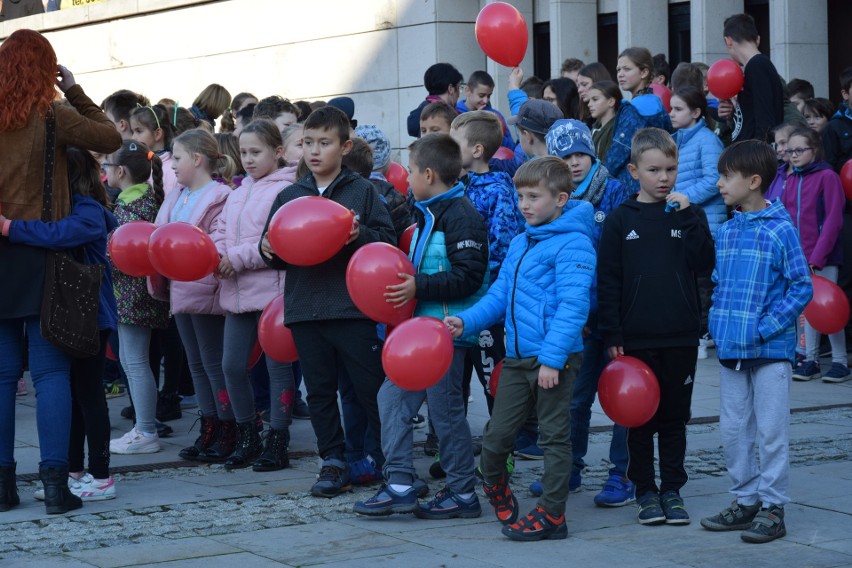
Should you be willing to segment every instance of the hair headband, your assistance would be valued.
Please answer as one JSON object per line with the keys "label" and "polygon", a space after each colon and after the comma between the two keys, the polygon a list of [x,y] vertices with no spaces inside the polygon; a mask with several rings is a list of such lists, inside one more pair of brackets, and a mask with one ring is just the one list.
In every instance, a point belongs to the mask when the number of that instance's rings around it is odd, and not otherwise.
{"label": "hair headband", "polygon": [[158,116],[151,105],[144,106],[138,103],[137,104],[137,108],[146,108],[150,110],[155,118],[156,123],[158,129],[162,129]]}

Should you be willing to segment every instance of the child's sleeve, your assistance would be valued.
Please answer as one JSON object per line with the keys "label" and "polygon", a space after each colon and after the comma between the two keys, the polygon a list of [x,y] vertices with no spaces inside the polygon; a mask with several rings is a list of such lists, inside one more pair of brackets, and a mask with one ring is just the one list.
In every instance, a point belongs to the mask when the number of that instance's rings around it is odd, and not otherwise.
{"label": "child's sleeve", "polygon": [[513,186],[500,183],[495,183],[490,186],[490,192],[494,197],[489,215],[490,223],[488,230],[489,268],[492,273],[498,271],[505,258],[512,240],[517,236],[522,228],[521,218],[517,203],[517,195]]}
{"label": "child's sleeve", "polygon": [[93,201],[84,201],[74,204],[71,214],[58,221],[52,222],[43,222],[39,220],[18,221],[12,220],[9,230],[9,240],[12,242],[54,250],[63,250],[81,246],[106,236],[106,226],[101,206]]}
{"label": "child's sleeve", "polygon": [[513,116],[517,115],[521,107],[529,98],[525,91],[521,89],[515,89],[508,91],[507,96],[510,108],[511,115]]}
{"label": "child's sleeve", "polygon": [[590,307],[590,290],[595,272],[596,258],[591,240],[586,237],[581,237],[559,251],[556,261],[556,289],[558,305],[555,315],[550,323],[538,357],[540,364],[559,369],[564,367],[570,354],[566,347],[573,344],[580,337],[587,320]]}
{"label": "child's sleeve", "polygon": [[[500,272],[496,282],[491,285],[485,296],[478,301],[475,305],[458,314],[454,314],[464,322],[465,334],[477,333],[505,320],[509,300],[510,280],[514,275],[515,267],[506,266]],[[525,242],[519,239],[514,242],[525,246]]]}
{"label": "child's sleeve", "polygon": [[471,214],[458,218],[445,229],[445,247],[449,265],[445,270],[432,274],[419,273],[415,275],[416,298],[421,300],[448,301],[469,297],[481,288],[488,269],[488,261],[489,251],[487,234],[484,221],[471,207]]}
{"label": "child's sleeve", "polygon": [[825,170],[814,175],[821,175],[822,192],[821,196],[825,212],[825,216],[819,236],[808,260],[809,264],[819,269],[824,268],[839,239],[843,224],[843,212],[846,200],[839,176],[831,170]]}
{"label": "child's sleeve", "polygon": [[831,121],[823,131],[822,139],[825,159],[831,166],[838,174],[844,164],[841,160],[842,156],[839,134],[832,127]]}
{"label": "child's sleeve", "polygon": [[358,238],[350,244],[345,246],[344,250],[349,249],[351,254],[363,245],[374,242],[385,242],[397,246],[396,234],[388,208],[382,200],[372,183],[366,180],[358,180],[363,182],[363,187],[367,194],[363,211],[359,212],[360,217],[359,224],[360,229]]}
{"label": "child's sleeve", "polygon": [[622,263],[621,220],[617,209],[605,221],[598,250],[597,269],[598,325],[605,342],[605,347],[618,346],[623,346],[624,342],[622,333],[620,313],[623,281]]}
{"label": "child's sleeve", "polygon": [[766,313],[762,315],[758,324],[758,330],[762,340],[767,341],[794,325],[799,316],[813,296],[811,273],[797,234],[792,224],[786,224],[779,234],[775,247],[776,258],[780,259],[783,278],[789,284],[782,300],[770,306]]}
{"label": "child's sleeve", "polygon": [[281,191],[275,199],[272,205],[265,225],[261,235],[261,240],[257,245],[259,253],[264,263],[271,268],[278,270],[285,270],[288,264],[272,252],[271,258],[267,258],[260,250],[262,240],[267,234],[269,229],[269,225],[274,214],[282,207],[286,200],[283,193],[288,190],[286,188]]}
{"label": "child's sleeve", "polygon": [[720,195],[717,185],[719,175],[717,166],[719,158],[723,149],[722,143],[716,135],[708,130],[709,135],[702,138],[699,149],[700,157],[700,171],[698,176],[689,182],[685,183],[676,183],[674,190],[687,196],[691,204],[696,205],[702,204]]}
{"label": "child's sleeve", "polygon": [[715,265],[715,246],[704,211],[698,206],[693,205],[675,213],[677,219],[680,223],[685,251],[687,264],[690,270],[701,276],[711,275]]}

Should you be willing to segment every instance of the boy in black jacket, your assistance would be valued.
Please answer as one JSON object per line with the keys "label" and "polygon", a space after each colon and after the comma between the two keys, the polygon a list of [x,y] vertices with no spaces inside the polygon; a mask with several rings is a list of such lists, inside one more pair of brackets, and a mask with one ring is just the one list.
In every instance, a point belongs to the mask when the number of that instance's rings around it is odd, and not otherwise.
{"label": "boy in black jacket", "polygon": [[[323,462],[318,480],[310,490],[314,496],[333,497],[352,488],[344,455],[344,438],[338,407],[338,366],[343,365],[351,378],[357,399],[366,411],[371,428],[377,437],[381,431],[376,397],[384,377],[381,361],[381,346],[376,327],[354,304],[346,288],[345,273],[350,258],[359,247],[370,242],[397,243],[388,210],[370,182],[342,165],[343,156],[351,150],[349,119],[343,112],[329,105],[313,112],[306,121],[303,140],[304,158],[310,172],[278,195],[270,211],[270,219],[281,206],[299,197],[320,195],[337,202],[356,213],[349,239],[340,252],[326,262],[311,266],[288,265],[273,253],[266,235],[269,219],[260,246],[261,253],[269,267],[287,271],[285,282],[285,324],[291,328],[304,374],[311,420],[317,439],[318,450]],[[383,456],[373,456],[380,468],[383,463]]]}
{"label": "boy in black jacket", "polygon": [[[651,368],[660,384],[660,402],[657,412],[647,424],[628,430],[629,462],[627,476],[635,485],[639,524],[689,524],[689,518],[678,491],[688,481],[684,465],[686,445],[686,424],[689,419],[700,327],[696,275],[711,273],[715,261],[713,241],[704,212],[699,207],[691,207],[687,197],[680,193],[671,193],[677,174],[677,147],[670,135],[661,129],[647,128],[637,132],[632,141],[629,173],[641,184],[639,193],[619,206],[606,220],[599,247],[598,277],[599,325],[611,358],[626,354],[640,359]],[[656,487],[654,465],[654,433],[658,435],[661,485]]]}

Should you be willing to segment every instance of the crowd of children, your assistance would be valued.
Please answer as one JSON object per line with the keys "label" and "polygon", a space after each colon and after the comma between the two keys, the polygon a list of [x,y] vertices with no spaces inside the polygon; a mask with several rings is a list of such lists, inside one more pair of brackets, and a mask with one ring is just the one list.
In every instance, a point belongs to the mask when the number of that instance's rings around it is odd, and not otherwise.
{"label": "crowd of children", "polygon": [[[761,54],[754,20],[741,13],[725,20],[724,43],[745,72],[745,86],[735,100],[709,101],[700,64],[682,64],[671,74],[667,62],[639,46],[619,53],[615,83],[603,64],[566,60],[563,77],[544,81],[511,71],[508,119],[490,105],[495,83],[485,71],[474,71],[467,81],[451,63],[432,64],[423,76],[428,97],[408,116],[408,195],[401,195],[387,180],[392,144],[379,125],[357,125],[353,100],[343,96],[321,104],[230,94],[212,84],[185,110],[167,99],[154,106],[135,92],[117,91],[101,105],[125,140],[120,149],[110,155],[69,154],[69,180],[75,198],[71,216],[55,224],[0,219],[3,238],[49,248],[59,241],[84,248],[87,262],[111,266],[105,251],[108,233],[133,221],[191,223],[212,237],[220,257],[215,273],[190,283],[132,276],[115,269],[105,272],[99,318],[102,342],[117,330],[117,353],[131,393],[133,428],[110,442],[100,384],[104,355],[76,363],[69,491],[84,500],[115,498],[108,455],[158,452],[169,407],[180,417],[180,392],[195,397],[201,416],[200,437],[179,454],[185,459],[264,471],[287,468],[292,417],[310,418],[322,464],[312,495],[331,498],[359,484],[385,480],[374,496],[353,505],[356,514],[376,516],[410,512],[423,519],[480,517],[479,479],[507,538],[524,541],[567,538],[566,500],[581,487],[598,378],[609,360],[632,355],[650,366],[660,385],[660,407],[644,426],[612,428],[609,477],[593,502],[611,508],[636,502],[641,525],[691,523],[680,489],[687,483],[686,440],[697,363],[714,343],[721,367],[721,434],[735,502],[700,524],[707,530],[741,530],[746,542],[767,542],[783,536],[788,473],[789,380],[849,381],[844,331],[830,335],[832,366],[823,376],[819,361],[820,335],[800,314],[812,295],[811,273],[848,287],[852,271],[844,272],[844,196],[837,171],[852,157],[852,67],[840,76],[843,102],[837,112],[798,79],[786,89],[769,58]],[[409,255],[417,271],[384,292],[396,308],[417,301],[415,314],[442,319],[455,339],[452,364],[438,383],[424,391],[406,391],[385,378],[380,360],[384,330],[358,310],[347,291],[345,269],[354,252],[367,243],[396,243],[410,224],[415,224]],[[274,253],[267,235],[272,217],[282,206],[302,196],[323,196],[354,212],[347,243],[333,258],[313,266],[290,265]],[[267,357],[249,373],[261,310],[281,295],[300,363],[281,363]],[[447,484],[427,502],[428,488],[414,468],[413,435],[427,397],[431,441],[438,455],[430,473]],[[544,475],[529,488],[540,500],[523,518],[510,485],[514,456],[544,460]],[[466,411],[473,373],[483,385],[489,412],[478,468]],[[674,90],[668,113],[650,85],[670,79]],[[89,472],[83,467],[83,438],[89,442]],[[158,384],[163,355],[167,370],[161,390]],[[192,384],[180,380],[182,357]],[[303,374],[307,410],[298,395]],[[221,114],[220,134],[210,132]]]}

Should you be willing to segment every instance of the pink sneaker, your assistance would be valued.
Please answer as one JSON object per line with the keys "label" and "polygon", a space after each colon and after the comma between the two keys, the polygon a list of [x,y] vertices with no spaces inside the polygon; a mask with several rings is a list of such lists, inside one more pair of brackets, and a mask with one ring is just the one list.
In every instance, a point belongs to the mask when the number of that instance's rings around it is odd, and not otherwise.
{"label": "pink sneaker", "polygon": [[18,380],[16,396],[26,396],[28,393],[27,386],[24,378],[22,377]]}

